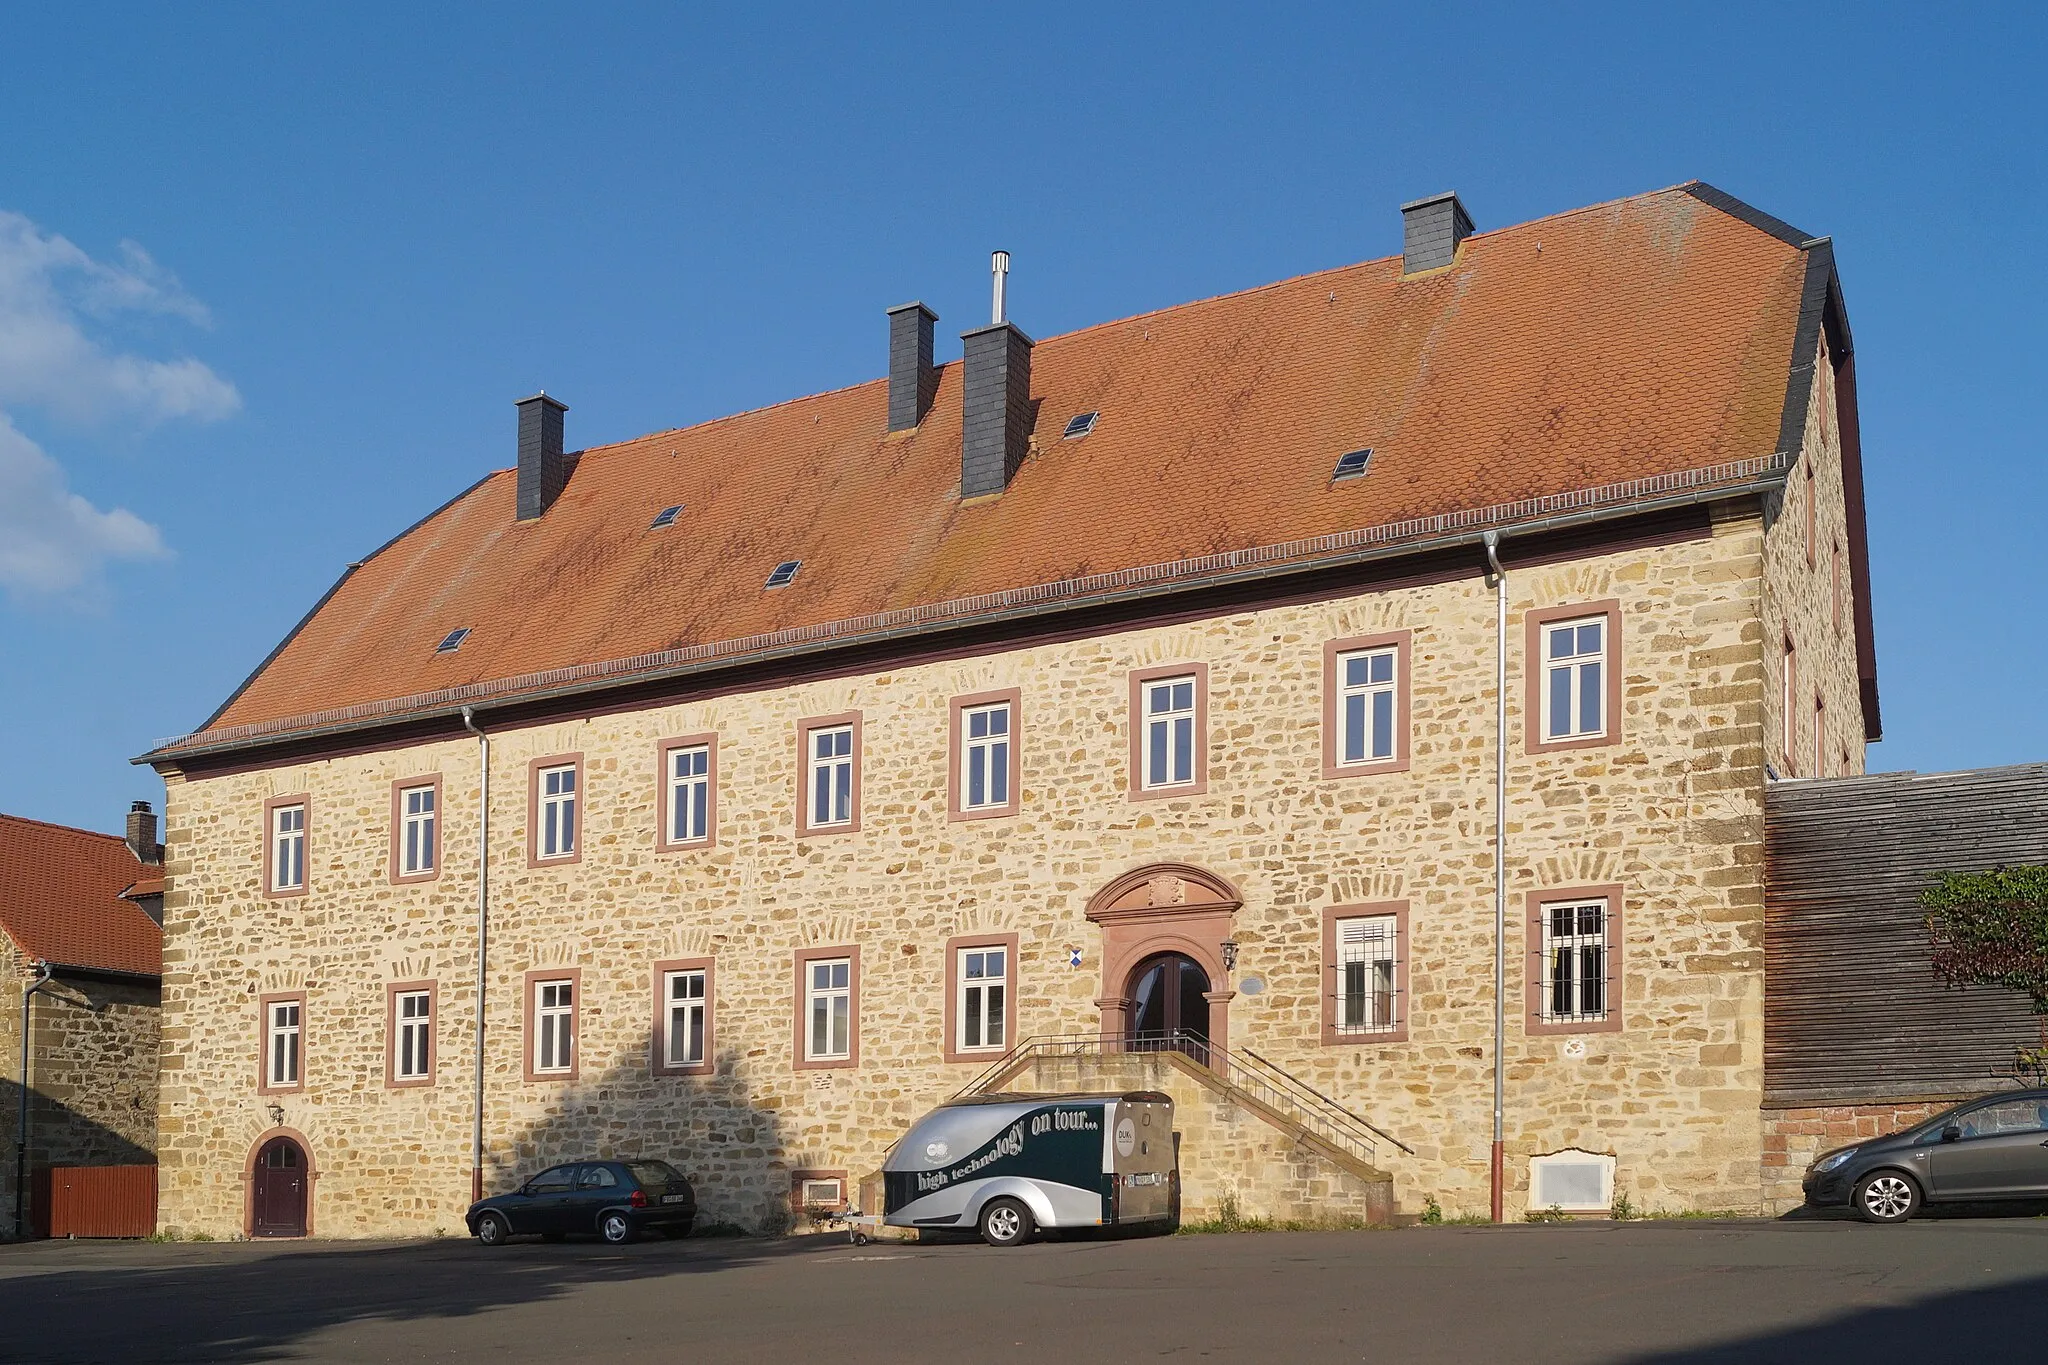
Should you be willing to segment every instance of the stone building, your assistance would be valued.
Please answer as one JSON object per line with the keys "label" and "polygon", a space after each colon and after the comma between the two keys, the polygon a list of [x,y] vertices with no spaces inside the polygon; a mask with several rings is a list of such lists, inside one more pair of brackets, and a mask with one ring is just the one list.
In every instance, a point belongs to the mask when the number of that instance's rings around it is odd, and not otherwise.
{"label": "stone building", "polygon": [[0,1237],[32,1235],[48,1211],[19,1195],[24,1178],[33,1197],[38,1174],[53,1166],[147,1165],[154,1161],[157,1084],[161,934],[154,913],[162,893],[161,853],[153,811],[139,801],[128,815],[126,839],[0,814],[0,1067],[0,1136],[6,1160],[0,1175]]}
{"label": "stone building", "polygon": [[1859,772],[1878,725],[1851,343],[1829,245],[1697,182],[1483,234],[1448,194],[1403,208],[1403,253],[1036,342],[1000,313],[938,366],[923,305],[890,309],[887,379],[580,453],[564,451],[564,404],[544,394],[519,403],[517,467],[490,474],[350,569],[210,720],[145,756],[169,783],[161,1220],[180,1232],[364,1235],[457,1229],[468,1198],[575,1155],[665,1156],[696,1179],[705,1215],[753,1225],[847,1198],[912,1119],[967,1087],[1159,1083],[1179,1098],[1190,1210],[1482,1211],[1500,1205],[1756,1207],[1762,1203],[1763,794],[1769,775]]}

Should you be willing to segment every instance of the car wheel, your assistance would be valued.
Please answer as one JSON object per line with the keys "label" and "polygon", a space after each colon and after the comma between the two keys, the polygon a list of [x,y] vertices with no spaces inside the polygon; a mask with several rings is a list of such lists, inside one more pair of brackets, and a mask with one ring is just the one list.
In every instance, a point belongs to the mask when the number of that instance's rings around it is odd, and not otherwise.
{"label": "car wheel", "polygon": [[1007,1198],[998,1198],[985,1206],[980,1217],[980,1233],[984,1241],[992,1247],[1010,1247],[1020,1245],[1029,1239],[1034,1229],[1033,1219],[1028,1209],[1019,1201]]}
{"label": "car wheel", "polygon": [[481,1244],[488,1247],[502,1246],[508,1241],[511,1234],[508,1222],[502,1215],[492,1212],[486,1212],[478,1218],[475,1229],[475,1235]]}
{"label": "car wheel", "polygon": [[605,1242],[615,1245],[621,1245],[632,1241],[636,1233],[632,1222],[623,1212],[613,1211],[602,1215],[599,1224],[599,1232]]}
{"label": "car wheel", "polygon": [[1921,1203],[1921,1192],[1912,1178],[1900,1172],[1881,1170],[1864,1178],[1856,1187],[1853,1200],[1857,1213],[1867,1221],[1879,1224],[1902,1223],[1910,1219]]}

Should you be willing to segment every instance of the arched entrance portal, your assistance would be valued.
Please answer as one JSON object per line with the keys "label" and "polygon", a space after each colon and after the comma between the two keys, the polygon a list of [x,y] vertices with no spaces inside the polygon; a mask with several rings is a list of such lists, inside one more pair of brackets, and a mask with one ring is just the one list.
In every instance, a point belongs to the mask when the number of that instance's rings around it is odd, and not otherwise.
{"label": "arched entrance portal", "polygon": [[1146,959],[1134,969],[1125,993],[1130,1002],[1128,1017],[1129,1034],[1133,1050],[1178,1050],[1207,1061],[1211,1008],[1211,980],[1203,967],[1185,954],[1168,952]]}
{"label": "arched entrance portal", "polygon": [[292,1136],[278,1135],[263,1143],[257,1151],[251,1176],[251,1203],[250,1234],[255,1237],[301,1237],[307,1235],[310,1186],[310,1165],[304,1148]]}

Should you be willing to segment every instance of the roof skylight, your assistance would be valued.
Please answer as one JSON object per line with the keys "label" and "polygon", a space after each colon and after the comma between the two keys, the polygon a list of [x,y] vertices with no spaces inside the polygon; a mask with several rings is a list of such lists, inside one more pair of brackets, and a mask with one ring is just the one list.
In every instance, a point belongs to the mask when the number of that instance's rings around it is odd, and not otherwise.
{"label": "roof skylight", "polygon": [[1332,482],[1362,477],[1366,472],[1372,452],[1370,448],[1349,451],[1340,456],[1332,476]]}
{"label": "roof skylight", "polygon": [[1099,412],[1091,411],[1075,415],[1068,423],[1063,433],[1063,439],[1077,439],[1091,433],[1095,426],[1099,417]]}
{"label": "roof skylight", "polygon": [[436,646],[434,652],[438,654],[456,652],[471,632],[471,627],[462,627],[449,632]]}
{"label": "roof skylight", "polygon": [[768,577],[764,586],[767,590],[786,586],[793,581],[801,565],[801,560],[791,560],[779,563]]}
{"label": "roof skylight", "polygon": [[683,505],[679,504],[665,508],[659,512],[650,525],[649,530],[664,529],[674,525],[683,509]]}

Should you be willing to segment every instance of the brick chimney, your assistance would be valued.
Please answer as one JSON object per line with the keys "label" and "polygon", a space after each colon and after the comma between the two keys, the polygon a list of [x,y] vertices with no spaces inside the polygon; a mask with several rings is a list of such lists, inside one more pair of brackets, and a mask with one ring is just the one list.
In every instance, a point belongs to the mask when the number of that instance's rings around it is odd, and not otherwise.
{"label": "brick chimney", "polygon": [[935,397],[939,377],[933,362],[933,329],[937,316],[919,301],[889,309],[889,344],[888,430],[892,432],[912,429],[923,421]]}
{"label": "brick chimney", "polygon": [[1453,261],[1457,247],[1473,230],[1473,222],[1455,192],[1451,191],[1410,202],[1401,206],[1404,231],[1403,274],[1409,275],[1450,265]]}
{"label": "brick chimney", "polygon": [[563,449],[563,416],[567,406],[543,392],[518,401],[518,442],[517,521],[528,521],[542,517],[560,493],[567,479],[567,466]]}
{"label": "brick chimney", "polygon": [[966,498],[998,493],[1005,489],[1026,455],[1030,420],[1030,363],[1033,340],[1006,319],[1005,290],[1008,254],[1000,251],[993,254],[994,299],[991,325],[963,334],[963,431],[961,497]]}
{"label": "brick chimney", "polygon": [[125,841],[139,862],[153,866],[160,863],[161,849],[158,839],[158,822],[150,803],[146,801],[134,801],[127,815]]}

